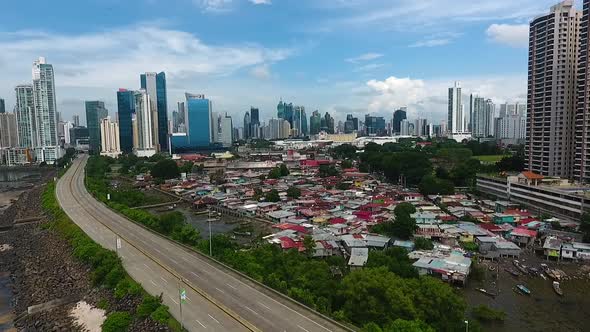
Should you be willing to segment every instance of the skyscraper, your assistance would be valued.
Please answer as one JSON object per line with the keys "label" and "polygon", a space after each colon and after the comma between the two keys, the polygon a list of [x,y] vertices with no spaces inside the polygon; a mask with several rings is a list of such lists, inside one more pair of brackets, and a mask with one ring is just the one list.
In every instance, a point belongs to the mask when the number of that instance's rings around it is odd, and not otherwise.
{"label": "skyscraper", "polygon": [[305,108],[302,106],[297,106],[294,108],[293,119],[293,124],[292,128],[295,136],[300,137],[306,136],[307,132],[307,119],[305,111]]}
{"label": "skyscraper", "polygon": [[0,114],[5,113],[5,100],[1,98],[0,99]]}
{"label": "skyscraper", "polygon": [[154,136],[156,139],[156,146],[163,151],[167,150],[168,146],[168,123],[166,77],[164,72],[156,73],[152,72],[148,72],[140,75],[141,90],[142,89],[146,90],[151,99],[152,109],[157,115],[154,120]]}
{"label": "skyscraper", "polygon": [[33,82],[34,115],[37,123],[37,132],[38,144],[35,148],[36,158],[38,162],[44,162],[51,164],[61,157],[61,148],[59,145],[57,133],[57,111],[53,65],[47,64],[45,58],[41,57],[38,60],[34,61],[32,70]]}
{"label": "skyscraper", "polygon": [[15,87],[16,99],[16,105],[15,109],[19,141],[19,146],[25,148],[33,148],[38,145],[37,128],[37,117],[35,117],[34,108],[33,88],[32,85],[19,85]]}
{"label": "skyscraper", "polygon": [[396,135],[401,133],[401,121],[405,119],[407,119],[407,107],[401,107],[401,108],[395,111],[393,115],[393,131]]}
{"label": "skyscraper", "polygon": [[528,73],[527,130],[525,152],[528,170],[547,176],[571,177],[574,157],[574,128],[573,123],[576,98],[576,76],[578,53],[580,12],[573,7],[573,1],[568,0],[551,7],[550,13],[536,18],[530,23],[529,44]]}
{"label": "skyscraper", "polygon": [[119,89],[117,92],[117,100],[118,118],[120,146],[122,153],[129,153],[133,152],[133,126],[132,119],[135,112],[135,101],[134,92],[126,89]]}
{"label": "skyscraper", "polygon": [[461,87],[459,82],[455,82],[454,87],[449,88],[448,101],[448,129],[450,133],[454,134],[465,133],[465,117],[463,113],[462,96]]}
{"label": "skyscraper", "polygon": [[483,138],[494,135],[494,130],[495,106],[491,100],[472,94],[470,97],[470,107],[472,115],[472,120],[471,124],[472,130],[472,136],[476,138]]}
{"label": "skyscraper", "polygon": [[318,110],[315,110],[312,114],[310,118],[310,134],[312,135],[316,135],[320,132],[322,119],[321,115]]}
{"label": "skyscraper", "polygon": [[12,113],[0,113],[0,148],[7,148],[18,147],[18,138],[16,116]]}
{"label": "skyscraper", "polygon": [[171,138],[173,151],[193,151],[209,147],[213,140],[212,133],[212,105],[211,101],[201,94],[197,94],[185,93],[186,101],[186,133],[179,133],[173,134]]}
{"label": "skyscraper", "polygon": [[134,92],[134,107],[135,111],[132,118],[133,124],[133,150],[136,155],[140,157],[149,157],[157,153],[157,149],[156,145],[157,137],[155,137],[153,128],[155,125],[157,113],[153,112],[153,109],[151,105],[152,100],[144,89]]}
{"label": "skyscraper", "polygon": [[248,139],[251,138],[251,117],[249,112],[247,111],[244,116],[243,124],[244,126],[244,139]]}
{"label": "skyscraper", "polygon": [[221,126],[220,124],[221,130],[220,141],[225,147],[229,147],[232,145],[233,141],[233,127],[232,118],[226,114],[224,115],[226,116],[221,117]]}
{"label": "skyscraper", "polygon": [[76,127],[80,126],[80,119],[79,115],[73,115],[72,120],[74,127]]}
{"label": "skyscraper", "polygon": [[100,155],[109,156],[115,158],[121,154],[120,144],[118,123],[111,120],[108,116],[100,120],[101,144]]}
{"label": "skyscraper", "polygon": [[85,101],[86,121],[89,132],[89,137],[90,153],[99,154],[101,150],[101,141],[100,124],[102,119],[108,117],[108,112],[105,107],[104,102],[100,101]]}
{"label": "skyscraper", "polygon": [[580,25],[580,39],[577,80],[577,99],[575,119],[575,150],[574,175],[575,179],[586,183],[590,182],[590,125],[588,124],[590,120],[590,82],[590,61],[588,57],[590,54],[590,42],[588,34],[590,33],[590,0],[583,0],[583,13]]}
{"label": "skyscraper", "polygon": [[371,136],[381,136],[386,134],[386,129],[385,120],[383,117],[379,117],[367,115],[365,115],[365,125],[366,135]]}

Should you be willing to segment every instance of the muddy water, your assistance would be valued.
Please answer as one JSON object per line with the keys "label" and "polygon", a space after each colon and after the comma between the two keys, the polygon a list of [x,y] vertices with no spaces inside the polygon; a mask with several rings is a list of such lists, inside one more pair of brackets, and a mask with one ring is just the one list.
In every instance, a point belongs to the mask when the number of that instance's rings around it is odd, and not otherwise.
{"label": "muddy water", "polygon": [[[564,293],[562,298],[553,291],[551,279],[545,280],[540,277],[534,277],[526,276],[514,277],[501,268],[498,280],[497,286],[490,283],[491,276],[485,284],[471,283],[464,291],[465,297],[470,306],[485,304],[493,308],[503,310],[507,314],[505,322],[498,324],[491,324],[483,325],[485,330],[502,332],[515,331],[590,331],[590,282],[588,278],[567,280],[561,282],[561,287]],[[488,297],[474,289],[481,286],[494,292],[499,291],[499,295],[495,298]],[[518,284],[522,284],[531,290],[531,295],[527,296],[514,291],[514,287]],[[573,264],[558,267],[568,271],[576,271],[579,267]],[[492,274],[488,270],[488,275]]]}
{"label": "muddy water", "polygon": [[0,272],[0,331],[13,331],[13,320],[14,316],[13,314],[11,302],[12,296],[12,292],[10,286],[10,277],[8,273]]}

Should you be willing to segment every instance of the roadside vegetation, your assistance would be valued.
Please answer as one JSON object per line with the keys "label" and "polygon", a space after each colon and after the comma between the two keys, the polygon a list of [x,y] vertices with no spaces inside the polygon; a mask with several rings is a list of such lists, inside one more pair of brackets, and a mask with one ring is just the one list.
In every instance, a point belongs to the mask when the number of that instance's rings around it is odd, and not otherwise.
{"label": "roadside vegetation", "polygon": [[[42,201],[43,208],[51,217],[51,221],[46,227],[56,232],[65,238],[71,245],[73,249],[73,255],[78,259],[91,267],[92,279],[96,287],[104,287],[113,291],[116,299],[122,299],[128,296],[137,296],[142,297],[144,301],[152,297],[144,291],[140,284],[136,282],[125,272],[121,260],[115,253],[100,246],[89,237],[74,223],[70,219],[60,207],[55,195],[55,182],[48,184],[43,194]],[[128,312],[111,312],[103,324],[103,331],[125,331],[136,318],[143,318]],[[159,316],[151,318],[157,321],[167,325],[174,331],[181,331],[180,324],[168,314],[169,319],[165,321],[159,320]],[[159,298],[157,304],[145,317],[150,316],[158,310],[167,312],[167,307],[162,304]],[[107,307],[109,303],[100,303],[102,307]]]}

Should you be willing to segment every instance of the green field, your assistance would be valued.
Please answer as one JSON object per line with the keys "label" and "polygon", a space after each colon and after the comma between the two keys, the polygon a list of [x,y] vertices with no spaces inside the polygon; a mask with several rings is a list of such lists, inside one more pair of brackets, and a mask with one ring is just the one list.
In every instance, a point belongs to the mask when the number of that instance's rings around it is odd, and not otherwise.
{"label": "green field", "polygon": [[503,158],[505,157],[509,157],[511,155],[485,155],[481,156],[475,156],[473,157],[484,163],[495,163],[499,161]]}

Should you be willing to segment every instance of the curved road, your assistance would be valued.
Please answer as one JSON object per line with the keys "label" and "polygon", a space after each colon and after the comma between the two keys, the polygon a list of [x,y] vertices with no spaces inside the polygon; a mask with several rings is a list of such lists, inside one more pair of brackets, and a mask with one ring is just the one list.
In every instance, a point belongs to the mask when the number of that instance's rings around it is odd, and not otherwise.
{"label": "curved road", "polygon": [[[296,331],[300,332],[323,331],[346,331],[346,329],[314,312],[305,309],[226,268],[199,253],[193,252],[134,223],[119,215],[96,200],[89,194],[84,185],[84,167],[88,157],[82,156],[76,160],[63,177],[58,181],[56,192],[59,203],[70,218],[94,240],[106,248],[117,251],[128,273],[151,294],[157,295],[161,294],[165,304],[169,306],[172,314],[190,331]],[[185,301],[180,301],[179,289],[186,290],[187,297]]]}

